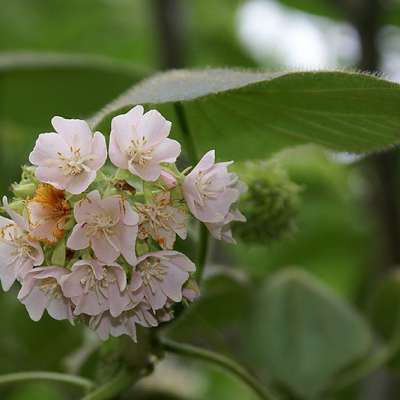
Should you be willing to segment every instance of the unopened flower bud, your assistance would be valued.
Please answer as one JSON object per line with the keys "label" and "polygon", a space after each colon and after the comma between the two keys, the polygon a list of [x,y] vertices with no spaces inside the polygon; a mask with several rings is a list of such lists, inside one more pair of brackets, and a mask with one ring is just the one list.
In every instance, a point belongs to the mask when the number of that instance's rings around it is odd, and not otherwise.
{"label": "unopened flower bud", "polygon": [[296,228],[295,218],[298,212],[300,186],[291,181],[286,172],[280,166],[265,162],[247,162],[236,165],[235,170],[248,187],[248,191],[242,194],[240,205],[241,205],[241,210],[247,219],[247,224],[234,224],[234,235],[241,239],[243,242],[264,244],[276,240],[282,239],[293,234]]}
{"label": "unopened flower bud", "polygon": [[34,167],[30,166],[22,166],[22,173],[20,182],[16,182],[11,185],[11,189],[15,197],[24,199],[30,197],[34,195],[38,182],[35,176],[35,171]]}
{"label": "unopened flower bud", "polygon": [[16,183],[12,184],[11,189],[14,195],[19,198],[25,198],[33,196],[35,192],[36,186],[34,183]]}
{"label": "unopened flower bud", "polygon": [[177,185],[177,179],[170,173],[164,170],[162,170],[160,176],[160,178],[167,188],[167,189],[171,189],[176,187]]}
{"label": "unopened flower bud", "polygon": [[200,289],[197,283],[194,279],[189,279],[184,286],[182,294],[183,294],[183,298],[190,302],[192,302],[196,300],[200,295]]}
{"label": "unopened flower bud", "polygon": [[22,214],[25,208],[25,201],[21,199],[18,199],[11,201],[8,205],[11,210],[17,212],[18,214]]}

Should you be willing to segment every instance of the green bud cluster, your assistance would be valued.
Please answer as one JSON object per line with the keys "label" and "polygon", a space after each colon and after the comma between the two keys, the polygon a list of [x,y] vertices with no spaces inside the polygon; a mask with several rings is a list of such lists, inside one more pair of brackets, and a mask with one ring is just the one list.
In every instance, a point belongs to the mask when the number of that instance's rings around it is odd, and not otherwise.
{"label": "green bud cluster", "polygon": [[20,198],[24,199],[33,196],[35,192],[38,182],[35,176],[34,168],[31,166],[22,166],[22,173],[20,182],[11,184],[11,190],[16,198]]}
{"label": "green bud cluster", "polygon": [[234,231],[235,236],[245,243],[264,244],[289,237],[296,231],[296,218],[299,208],[301,187],[291,180],[285,170],[275,163],[264,161],[254,162],[246,161],[248,162],[238,163],[235,167],[235,171],[248,186],[247,192],[243,193],[240,202],[240,209],[247,219],[247,224],[234,224]]}

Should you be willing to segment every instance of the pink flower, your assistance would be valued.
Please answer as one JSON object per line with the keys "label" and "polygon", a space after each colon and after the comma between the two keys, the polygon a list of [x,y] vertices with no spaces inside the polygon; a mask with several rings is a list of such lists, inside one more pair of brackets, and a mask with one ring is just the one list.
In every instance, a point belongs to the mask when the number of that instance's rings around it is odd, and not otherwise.
{"label": "pink flower", "polygon": [[131,285],[137,288],[136,295],[143,294],[143,298],[150,304],[154,311],[166,306],[168,299],[179,303],[182,299],[182,288],[184,284],[190,277],[189,273],[195,271],[195,266],[184,254],[174,251],[168,251],[164,250],[146,254],[138,259],[138,263],[136,266],[136,274],[133,275]]}
{"label": "pink flower", "polygon": [[[231,226],[232,222],[246,222],[246,217],[242,214],[238,208],[239,198],[238,200],[231,205],[229,212],[225,215],[224,219],[218,222],[212,223],[205,223],[205,224],[212,236],[218,240],[222,240],[226,242],[235,244],[236,242],[232,235]],[[239,191],[239,195],[247,191],[247,187],[244,183],[240,181],[238,176],[235,174],[231,174],[233,175],[232,180],[230,187]]]}
{"label": "pink flower", "polygon": [[179,155],[181,150],[180,144],[176,141],[168,138],[172,124],[164,118],[157,110],[151,110],[143,115],[144,110],[142,106],[136,106],[125,114],[119,115],[113,118],[111,132],[109,150],[109,155],[111,160],[114,165],[122,169],[128,169],[131,173],[140,177],[146,181],[155,181],[160,177],[161,171],[161,163],[174,163]]}
{"label": "pink flower", "polygon": [[95,254],[98,259],[107,263],[113,262],[122,254],[131,265],[135,265],[136,260],[135,249],[135,244],[138,228],[139,217],[132,209],[128,202],[123,200],[120,196],[113,196],[102,199],[98,191],[92,191],[87,197],[76,204],[74,208],[74,215],[77,222],[67,242],[67,246],[74,250],[79,250],[87,248],[90,244]]}
{"label": "pink flower", "polygon": [[108,311],[93,317],[89,321],[89,328],[95,331],[101,340],[107,340],[109,336],[118,337],[122,335],[128,335],[137,343],[136,324],[140,325],[144,327],[154,327],[158,325],[158,322],[150,308],[143,303],[141,303],[136,305],[136,306],[125,311],[119,317],[113,317]]}
{"label": "pink flower", "polygon": [[17,278],[21,280],[34,266],[38,266],[42,264],[44,259],[43,251],[38,243],[30,239],[27,232],[27,224],[26,219],[9,208],[7,198],[4,196],[3,201],[4,207],[12,219],[10,219],[0,216],[0,278],[3,290],[8,291]]}
{"label": "pink flower", "polygon": [[183,184],[183,194],[189,208],[193,215],[202,222],[213,223],[222,223],[227,216],[233,204],[238,201],[240,194],[240,190],[235,187],[238,179],[236,174],[228,172],[228,166],[233,162],[227,162],[215,163],[215,151],[211,150],[203,156],[203,157],[193,170],[185,177]]}
{"label": "pink flower", "polygon": [[150,236],[152,238],[164,249],[172,249],[176,238],[176,233],[181,239],[186,239],[187,233],[187,214],[183,209],[172,206],[170,192],[161,192],[153,196],[151,203],[141,204],[143,203],[136,203],[135,206],[139,214],[140,221],[139,230],[139,238],[143,240]]}
{"label": "pink flower", "polygon": [[108,310],[113,317],[119,316],[128,304],[127,297],[123,295],[126,285],[126,275],[123,269],[120,265],[115,263],[105,264],[95,260],[82,260],[75,263],[72,267],[72,272],[62,279],[62,289],[65,296],[69,298],[75,306],[74,315],[85,314],[94,316]]}
{"label": "pink flower", "polygon": [[40,267],[34,269],[26,274],[23,281],[22,287],[18,295],[18,299],[24,304],[32,320],[37,321],[41,318],[46,308],[50,316],[57,320],[67,319],[72,321],[72,312],[70,300],[63,296],[60,284],[63,277],[68,274],[69,270],[59,267]]}
{"label": "pink flower", "polygon": [[58,189],[65,190],[73,194],[83,193],[96,178],[96,171],[104,165],[107,157],[107,150],[104,136],[99,132],[95,132],[94,137],[88,125],[84,120],[70,119],[66,119],[59,117],[53,117],[52,124],[57,133],[46,133],[40,134],[35,146],[29,157],[30,162],[37,167],[36,172],[37,179],[42,182],[50,184]]}

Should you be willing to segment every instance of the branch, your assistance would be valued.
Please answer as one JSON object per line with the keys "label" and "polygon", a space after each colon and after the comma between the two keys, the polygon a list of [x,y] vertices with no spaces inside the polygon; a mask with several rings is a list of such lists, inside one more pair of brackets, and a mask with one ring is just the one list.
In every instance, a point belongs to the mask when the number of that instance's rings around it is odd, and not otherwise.
{"label": "branch", "polygon": [[231,373],[253,390],[262,400],[278,400],[275,394],[273,394],[265,387],[258,382],[252,375],[236,362],[224,356],[214,352],[189,345],[175,342],[164,338],[159,338],[161,348],[167,352],[183,356],[197,359],[209,362],[219,366]]}
{"label": "branch", "polygon": [[73,375],[59,373],[36,371],[32,372],[27,372],[13,373],[4,375],[0,375],[0,385],[20,382],[33,380],[52,381],[71,384],[72,385],[81,387],[86,390],[93,388],[94,384],[93,382],[85,378]]}

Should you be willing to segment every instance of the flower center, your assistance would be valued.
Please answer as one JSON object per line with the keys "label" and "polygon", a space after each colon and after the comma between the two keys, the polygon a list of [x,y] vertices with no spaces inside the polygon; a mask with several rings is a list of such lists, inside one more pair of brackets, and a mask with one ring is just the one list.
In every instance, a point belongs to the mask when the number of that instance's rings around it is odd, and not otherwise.
{"label": "flower center", "polygon": [[86,276],[80,279],[80,284],[85,294],[89,293],[91,290],[95,293],[99,304],[102,304],[103,300],[102,299],[108,298],[107,290],[110,284],[116,283],[115,277],[111,274],[107,272],[107,268],[103,267],[102,270],[103,273],[100,279],[97,279],[92,270],[88,266]]}
{"label": "flower center", "polygon": [[26,235],[19,230],[14,224],[10,224],[0,230],[0,242],[3,242],[14,247],[12,254],[14,261],[20,258],[27,258],[34,259],[34,249],[26,239],[27,239]]}
{"label": "flower center", "polygon": [[146,149],[147,139],[143,137],[138,139],[132,139],[130,145],[127,150],[127,154],[130,162],[138,165],[143,166],[152,158],[153,149],[147,147]]}
{"label": "flower center", "polygon": [[143,223],[149,222],[154,228],[161,227],[165,229],[169,228],[168,222],[171,217],[171,213],[169,209],[163,205],[147,204],[142,205],[138,203],[137,208],[140,213],[141,221]]}
{"label": "flower center", "polygon": [[167,272],[167,268],[161,264],[159,260],[153,257],[149,257],[143,261],[138,265],[138,271],[140,272],[143,283],[147,286],[152,286],[152,280],[155,279],[161,281],[163,280]]}
{"label": "flower center", "polygon": [[21,257],[32,258],[33,249],[24,239],[20,238],[16,241],[16,246],[18,250],[18,255]]}
{"label": "flower center", "polygon": [[52,277],[50,277],[42,279],[39,285],[39,289],[47,296],[51,298],[57,299],[62,297],[62,293],[59,285],[56,279]]}
{"label": "flower center", "polygon": [[81,156],[80,152],[80,148],[76,148],[70,147],[71,156],[70,154],[69,158],[60,152],[57,153],[60,160],[61,160],[61,164],[59,167],[65,176],[75,176],[79,175],[84,171],[88,169],[84,163],[90,160],[93,160],[93,156],[89,155],[84,157]]}
{"label": "flower center", "polygon": [[113,227],[115,226],[116,222],[112,216],[104,214],[93,215],[92,222],[86,225],[86,232],[88,236],[95,236],[100,233],[107,235],[111,235],[113,232]]}
{"label": "flower center", "polygon": [[200,195],[199,202],[202,205],[204,205],[204,201],[206,201],[210,199],[215,199],[218,197],[218,193],[222,191],[223,191],[223,189],[217,190],[213,189],[212,186],[214,178],[213,175],[205,176],[205,175],[201,170],[196,177],[195,180],[195,185]]}

